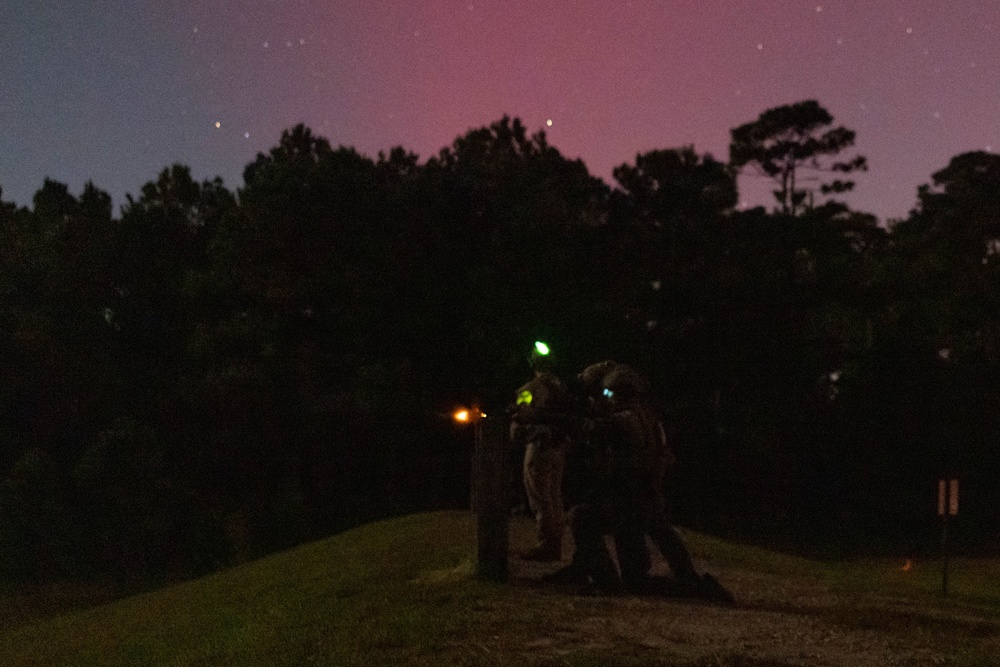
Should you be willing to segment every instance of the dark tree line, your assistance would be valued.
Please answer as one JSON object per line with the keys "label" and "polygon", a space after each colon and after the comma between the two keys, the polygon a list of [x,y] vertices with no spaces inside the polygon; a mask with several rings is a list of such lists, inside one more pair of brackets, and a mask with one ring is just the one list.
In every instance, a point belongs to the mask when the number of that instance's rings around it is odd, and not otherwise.
{"label": "dark tree line", "polygon": [[[808,550],[928,549],[933,545],[934,483],[945,472],[963,478],[962,539],[970,548],[998,543],[1000,400],[1000,157],[985,152],[960,154],[917,191],[916,209],[888,227],[827,197],[851,188],[841,175],[865,169],[864,157],[841,158],[855,138],[814,101],[773,109],[734,131],[729,164],[686,148],[651,151],[616,169],[611,187],[511,118],[467,133],[424,163],[401,147],[372,159],[296,127],[244,169],[244,186],[233,193],[218,180],[197,183],[183,165],[167,168],[114,216],[109,196],[89,183],[78,197],[47,179],[28,209],[0,203],[0,529],[0,569],[5,580],[112,574],[144,579],[199,573],[389,513],[467,503],[470,436],[444,419],[453,406],[474,402],[498,411],[528,372],[524,353],[537,337],[549,341],[565,374],[608,356],[636,364],[652,377],[682,463],[671,498],[681,525]],[[776,208],[737,211],[736,176],[742,167],[776,180]]]}

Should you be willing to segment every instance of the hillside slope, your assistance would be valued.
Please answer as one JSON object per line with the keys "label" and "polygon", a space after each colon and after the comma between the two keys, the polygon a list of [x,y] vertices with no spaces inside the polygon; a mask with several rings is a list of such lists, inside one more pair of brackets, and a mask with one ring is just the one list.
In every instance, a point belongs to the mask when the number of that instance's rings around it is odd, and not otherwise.
{"label": "hillside slope", "polygon": [[[903,574],[894,563],[872,563],[832,566],[684,533],[699,567],[717,575],[739,598],[735,608],[657,597],[587,597],[574,590],[541,584],[538,577],[554,568],[512,560],[513,582],[504,586],[479,583],[471,577],[475,530],[470,515],[459,512],[437,512],[379,522],[205,578],[19,628],[0,637],[0,665],[91,665],[385,665],[624,664],[780,666],[795,665],[987,665],[1000,650],[1000,598],[996,589],[1000,568],[994,561],[954,564],[955,594],[945,599],[934,593],[936,571],[928,563]],[[523,519],[512,522],[512,549],[529,544],[532,526]]]}

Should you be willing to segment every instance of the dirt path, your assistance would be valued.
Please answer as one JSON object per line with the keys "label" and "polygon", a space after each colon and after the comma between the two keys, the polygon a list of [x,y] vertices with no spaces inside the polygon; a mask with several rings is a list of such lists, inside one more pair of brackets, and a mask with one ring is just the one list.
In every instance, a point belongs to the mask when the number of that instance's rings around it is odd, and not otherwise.
{"label": "dirt path", "polygon": [[[661,597],[587,597],[570,588],[543,583],[540,578],[560,565],[531,563],[511,557],[512,582],[523,606],[518,611],[532,618],[531,628],[518,637],[495,637],[499,642],[521,644],[494,647],[507,655],[519,653],[524,662],[565,665],[568,657],[582,650],[613,653],[624,664],[736,665],[752,666],[829,665],[861,666],[962,664],[963,646],[974,645],[976,654],[1000,655],[1000,624],[971,609],[949,606],[946,613],[933,603],[871,595],[852,598],[833,592],[817,575],[770,573],[743,570],[706,561],[697,551],[692,551],[698,570],[712,572],[738,599],[735,608]],[[532,525],[520,518],[511,523],[512,555],[532,544]],[[667,574],[666,564],[657,559],[653,572]]]}

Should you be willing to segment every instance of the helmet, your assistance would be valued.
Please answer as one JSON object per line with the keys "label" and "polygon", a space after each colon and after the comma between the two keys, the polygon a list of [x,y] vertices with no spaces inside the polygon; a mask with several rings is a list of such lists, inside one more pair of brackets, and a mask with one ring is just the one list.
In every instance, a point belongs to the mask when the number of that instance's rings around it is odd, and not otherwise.
{"label": "helmet", "polygon": [[618,364],[605,375],[603,384],[605,388],[613,392],[634,395],[638,395],[646,392],[649,388],[648,382],[644,376],[634,369],[623,364]]}
{"label": "helmet", "polygon": [[608,360],[587,366],[577,377],[579,385],[583,392],[590,394],[597,393],[604,385],[604,379],[608,374],[618,363]]}
{"label": "helmet", "polygon": [[588,394],[602,393],[605,397],[610,398],[618,393],[621,397],[638,395],[648,390],[648,382],[639,372],[627,365],[608,360],[587,366],[578,377],[581,389]]}

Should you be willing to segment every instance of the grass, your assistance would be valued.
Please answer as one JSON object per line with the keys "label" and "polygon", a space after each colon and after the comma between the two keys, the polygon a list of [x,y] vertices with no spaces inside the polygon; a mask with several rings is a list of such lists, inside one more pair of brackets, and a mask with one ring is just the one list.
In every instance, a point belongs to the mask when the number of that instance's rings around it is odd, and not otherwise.
{"label": "grass", "polygon": [[[45,618],[52,608],[39,608],[0,630],[0,665],[549,665],[662,664],[773,667],[812,663],[810,655],[843,655],[831,664],[855,664],[858,657],[902,654],[906,664],[992,664],[1000,632],[1000,562],[956,560],[952,564],[952,595],[941,597],[938,563],[917,563],[908,573],[900,570],[902,562],[874,561],[828,564],[738,545],[688,532],[683,535],[700,567],[717,574],[741,599],[736,610],[660,598],[594,598],[552,589],[519,575],[509,586],[484,583],[473,579],[474,526],[470,515],[460,512],[438,512],[382,521],[204,578],[109,603]],[[511,536],[515,544],[531,539],[529,525],[515,522]],[[65,604],[79,607],[87,591],[66,595]],[[0,599],[0,613],[17,605]]]}
{"label": "grass", "polygon": [[404,661],[435,650],[440,631],[452,623],[441,611],[476,588],[448,585],[454,580],[470,581],[473,530],[470,518],[462,513],[415,516],[374,524],[201,579],[15,629],[0,639],[0,664],[77,664],[82,665],[151,664],[365,664],[357,660],[370,650]]}

